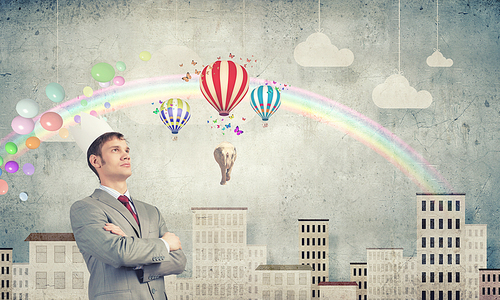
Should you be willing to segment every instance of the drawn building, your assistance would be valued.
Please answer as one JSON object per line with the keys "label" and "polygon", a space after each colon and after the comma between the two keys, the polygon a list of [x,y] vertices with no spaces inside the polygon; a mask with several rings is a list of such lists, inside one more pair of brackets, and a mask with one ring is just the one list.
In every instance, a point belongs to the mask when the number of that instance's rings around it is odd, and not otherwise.
{"label": "drawn building", "polygon": [[480,292],[479,300],[487,300],[500,299],[500,269],[479,269],[479,294]]}
{"label": "drawn building", "polygon": [[420,282],[419,287],[419,299],[425,300],[444,299],[450,300],[471,299],[479,298],[479,268],[486,268],[486,225],[465,225],[465,194],[417,194],[417,257],[418,261],[417,268],[417,274]]}
{"label": "drawn building", "polygon": [[0,248],[0,270],[1,268],[0,277],[0,283],[1,281],[0,289],[0,293],[1,299],[11,299],[12,293],[12,266],[13,262],[12,261],[12,248]]}
{"label": "drawn building", "polygon": [[191,209],[193,214],[192,223],[193,241],[192,245],[193,253],[192,263],[193,275],[192,279],[178,277],[174,280],[168,280],[167,291],[173,290],[175,298],[179,300],[200,299],[260,299],[259,280],[256,270],[258,266],[267,263],[267,247],[263,245],[247,245],[247,208],[196,207]]}
{"label": "drawn building", "polygon": [[312,298],[319,297],[319,290],[318,283],[329,281],[329,230],[328,225],[329,219],[299,219],[299,263],[303,265],[310,265],[312,268],[311,280],[312,288]]}
{"label": "drawn building", "polygon": [[351,282],[355,282],[357,283],[356,294],[356,299],[359,300],[367,300],[367,279],[368,281],[367,275],[368,277],[367,270],[367,263],[350,263],[350,280]]}
{"label": "drawn building", "polygon": [[256,269],[261,287],[261,293],[258,298],[263,300],[280,299],[289,299],[308,300],[310,299],[312,284],[311,285],[312,267],[309,265],[261,265]]}
{"label": "drawn building", "polygon": [[321,292],[320,293],[319,299],[330,300],[350,300],[357,299],[357,291],[359,283],[355,282],[319,282],[318,286]]}
{"label": "drawn building", "polygon": [[89,274],[81,254],[77,246],[72,233],[32,233],[24,240],[29,242],[29,263],[28,286],[30,299],[88,299],[87,291],[88,287]]}
{"label": "drawn building", "polygon": [[28,294],[29,280],[28,275],[29,277],[29,263],[13,263],[12,268],[12,300],[25,300],[29,299]]}

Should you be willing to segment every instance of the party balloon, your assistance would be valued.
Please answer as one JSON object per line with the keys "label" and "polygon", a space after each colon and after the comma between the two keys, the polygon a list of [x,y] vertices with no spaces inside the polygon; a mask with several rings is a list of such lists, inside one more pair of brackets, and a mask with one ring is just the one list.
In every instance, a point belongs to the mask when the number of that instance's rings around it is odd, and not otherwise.
{"label": "party balloon", "polygon": [[46,112],[41,116],[40,121],[41,126],[45,129],[49,131],[55,131],[59,130],[62,126],[63,125],[63,121],[62,117],[58,114],[54,112]]}
{"label": "party balloon", "polygon": [[83,88],[83,94],[87,97],[91,97],[93,94],[93,89],[89,86],[87,86]]}
{"label": "party balloon", "polygon": [[278,108],[279,108],[281,103],[280,98],[280,93],[277,89],[267,85],[263,85],[254,89],[251,93],[251,100],[250,104],[256,113],[261,117],[263,121],[268,121],[269,117],[273,115]]}
{"label": "party balloon", "polygon": [[25,118],[32,118],[36,116],[38,114],[39,110],[39,105],[34,100],[28,99],[23,99],[18,102],[16,106],[16,110],[20,116],[24,117]]}
{"label": "party balloon", "polygon": [[79,115],[75,115],[74,120],[76,123],[80,123],[81,121],[81,116]]}
{"label": "party balloon", "polygon": [[18,171],[19,170],[19,166],[17,162],[13,161],[8,161],[5,165],[4,167],[6,171],[10,173],[14,173]]}
{"label": "party balloon", "polygon": [[111,86],[110,85],[110,82],[109,81],[107,82],[99,82],[99,85],[104,88],[107,87]]}
{"label": "party balloon", "polygon": [[19,198],[20,196],[20,200],[25,201],[29,200],[28,199],[28,197],[27,193],[23,192],[21,194],[20,192]]}
{"label": "party balloon", "polygon": [[0,168],[0,177],[2,174],[2,170]]}
{"label": "party balloon", "polygon": [[34,149],[38,148],[40,144],[40,140],[36,136],[32,136],[27,139],[25,143],[28,148],[30,149]]}
{"label": "party balloon", "polygon": [[80,100],[82,101],[80,102],[82,106],[87,106],[88,103],[87,100],[83,99],[84,100]]}
{"label": "party balloon", "polygon": [[59,131],[59,136],[64,139],[66,139],[69,135],[69,130],[65,128],[61,128]]}
{"label": "party balloon", "polygon": [[105,108],[109,109],[111,105],[109,102],[105,102],[104,107],[105,105]]}
{"label": "party balloon", "polygon": [[231,61],[216,61],[216,62],[205,67],[200,77],[200,89],[207,101],[218,111],[220,116],[227,116],[242,100],[248,91],[249,85],[249,77],[246,69]]}
{"label": "party balloon", "polygon": [[94,79],[99,82],[107,82],[113,79],[115,74],[115,70],[114,69],[110,64],[102,62],[103,63],[98,63],[92,67],[91,72],[91,74]]}
{"label": "party balloon", "polygon": [[1,179],[0,180],[0,195],[3,195],[7,193],[8,189],[8,185],[6,181]]}
{"label": "party balloon", "polygon": [[[3,159],[4,158],[0,157],[0,166],[3,165]],[[0,174],[1,176],[1,172]],[[0,170],[1,170],[1,169],[0,168]]]}
{"label": "party balloon", "polygon": [[96,111],[95,110],[91,110],[89,114],[92,116],[97,117],[98,117],[98,115]]}
{"label": "party balloon", "polygon": [[54,82],[47,84],[46,90],[46,94],[48,98],[52,101],[57,103],[62,101],[63,100],[65,96],[65,92],[63,88],[60,84]]}
{"label": "party balloon", "polygon": [[167,102],[163,102],[160,108],[160,118],[162,121],[173,134],[177,134],[180,129],[188,122],[191,116],[190,113],[190,107],[187,102],[177,98],[170,98]]}
{"label": "party balloon", "polygon": [[31,133],[33,130],[35,125],[34,121],[30,118],[26,118],[21,116],[17,116],[11,121],[11,126],[16,133],[23,135]]}
{"label": "party balloon", "polygon": [[122,86],[125,82],[125,79],[121,76],[116,76],[113,80],[114,85],[118,86]]}
{"label": "party balloon", "polygon": [[35,170],[34,166],[32,164],[28,163],[27,163],[23,165],[23,172],[27,175],[33,175]]}
{"label": "party balloon", "polygon": [[146,51],[142,51],[139,55],[140,59],[144,61],[148,61],[151,59],[151,55],[150,52]]}
{"label": "party balloon", "polygon": [[116,64],[116,66],[117,70],[121,71],[125,71],[126,67],[125,63],[121,61],[118,61]]}
{"label": "party balloon", "polygon": [[6,142],[5,148],[6,152],[10,154],[16,154],[18,150],[18,148],[16,144],[12,142],[8,142],[7,144]]}

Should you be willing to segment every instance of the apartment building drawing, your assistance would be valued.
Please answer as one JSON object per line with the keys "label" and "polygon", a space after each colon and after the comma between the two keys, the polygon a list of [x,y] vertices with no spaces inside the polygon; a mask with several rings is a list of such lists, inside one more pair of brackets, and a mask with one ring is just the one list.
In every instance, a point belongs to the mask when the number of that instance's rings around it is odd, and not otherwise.
{"label": "apartment building drawing", "polygon": [[357,283],[356,294],[356,299],[359,300],[367,300],[367,282],[368,278],[367,269],[367,263],[365,262],[363,263],[350,263],[350,280],[351,282],[355,282]]}
{"label": "apartment building drawing", "polygon": [[358,283],[356,282],[320,282],[318,285],[321,291],[319,298],[325,300],[350,300],[357,299],[357,295]]}
{"label": "apartment building drawing", "polygon": [[30,299],[88,299],[87,289],[88,287],[89,274],[85,263],[72,233],[32,233],[24,240],[29,242],[29,261],[28,284],[28,293]]}
{"label": "apartment building drawing", "polygon": [[29,300],[28,294],[29,290],[28,291],[29,283],[29,263],[13,263],[12,268],[12,300]]}
{"label": "apartment building drawing", "polygon": [[266,300],[277,299],[290,299],[307,300],[311,299],[311,283],[312,269],[310,265],[260,265],[256,270],[259,280],[261,293],[258,299]]}
{"label": "apartment building drawing", "polygon": [[329,282],[329,229],[328,225],[329,219],[298,219],[299,231],[299,263],[302,265],[310,265],[312,269],[311,279],[312,289],[311,294],[312,298],[320,297],[318,282]]}
{"label": "apartment building drawing", "polygon": [[465,224],[465,194],[417,194],[417,275],[419,279],[419,299],[425,300],[444,299],[448,300],[475,299],[479,298],[479,268],[486,268],[486,225]]}
{"label": "apartment building drawing", "polygon": [[479,300],[487,300],[500,299],[500,269],[479,269],[479,294],[480,292]]}
{"label": "apartment building drawing", "polygon": [[12,267],[13,263],[12,258],[12,254],[13,248],[0,248],[0,284],[1,282],[0,289],[0,293],[1,299],[11,299],[12,293]]}

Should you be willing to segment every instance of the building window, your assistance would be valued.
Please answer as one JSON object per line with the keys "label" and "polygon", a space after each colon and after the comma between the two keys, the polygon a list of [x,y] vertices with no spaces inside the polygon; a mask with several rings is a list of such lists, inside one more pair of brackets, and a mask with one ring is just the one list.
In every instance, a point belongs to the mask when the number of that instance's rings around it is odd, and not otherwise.
{"label": "building window", "polygon": [[47,261],[47,246],[36,246],[36,262],[39,263],[46,263]]}
{"label": "building window", "polygon": [[303,237],[301,240],[302,244],[303,247],[305,244],[305,240]]}
{"label": "building window", "polygon": [[307,232],[310,232],[310,225],[307,225]]}
{"label": "building window", "polygon": [[430,300],[434,300],[434,291],[430,291]]}
{"label": "building window", "polygon": [[422,243],[421,241],[422,247],[422,248],[426,248],[426,237],[422,237]]}
{"label": "building window", "polygon": [[[448,299],[451,300],[452,300],[452,291],[448,291]],[[471,296],[470,298],[472,298]]]}
{"label": "building window", "polygon": [[83,263],[83,257],[79,250],[80,249],[76,246],[73,246],[72,249],[72,262],[75,263]]}
{"label": "building window", "polygon": [[311,245],[310,244],[310,240],[308,237],[306,241],[307,241],[307,246]]}
{"label": "building window", "polygon": [[262,278],[263,282],[263,285],[270,285],[270,273],[264,273]]}
{"label": "building window", "polygon": [[434,248],[434,237],[430,237],[430,248]]}
{"label": "building window", "polygon": [[367,276],[367,268],[364,268],[364,276]]}
{"label": "building window", "polygon": [[433,265],[434,263],[434,254],[430,254],[430,264]]}
{"label": "building window", "polygon": [[442,283],[443,283],[443,272],[439,272],[439,282]]}
{"label": "building window", "polygon": [[422,219],[422,227],[421,225],[422,229],[426,229],[426,219]]}
{"label": "building window", "polygon": [[456,254],[456,263],[457,265],[460,264],[460,254]]}
{"label": "building window", "polygon": [[326,246],[326,238],[323,238],[323,245]]}
{"label": "building window", "polygon": [[452,201],[448,201],[448,211],[452,211]]}
{"label": "building window", "polygon": [[448,229],[452,229],[452,219],[448,219]]}
{"label": "building window", "polygon": [[[305,259],[305,251],[300,252],[302,253],[302,259]],[[217,250],[217,249],[216,248],[216,250]],[[250,253],[251,253],[251,252],[250,251]]]}
{"label": "building window", "polygon": [[434,219],[430,219],[430,229],[434,229]]}
{"label": "building window", "polygon": [[426,291],[422,291],[422,300],[426,300]]}
{"label": "building window", "polygon": [[456,211],[460,211],[460,201],[456,201]]}
{"label": "building window", "polygon": [[448,260],[448,264],[452,264],[452,254],[448,254],[447,256]]}
{"label": "building window", "polygon": [[288,274],[287,275],[287,284],[290,285],[295,285],[295,275],[294,273],[290,273]]}
{"label": "building window", "polygon": [[430,272],[430,281],[432,284],[435,280],[434,272]]}
{"label": "building window", "polygon": [[448,248],[452,248],[452,237],[448,237]]}
{"label": "building window", "polygon": [[456,246],[455,244],[456,248],[460,248],[460,237],[456,237]]}
{"label": "building window", "polygon": [[439,248],[443,248],[443,246],[444,242],[443,237],[439,237]]}
{"label": "building window", "polygon": [[65,272],[54,272],[54,288],[57,289],[65,289]]}
{"label": "building window", "polygon": [[326,225],[323,225],[323,232],[326,232]]}
{"label": "building window", "polygon": [[353,276],[357,276],[356,273],[356,268],[354,268],[353,271]]}
{"label": "building window", "polygon": [[422,265],[425,265],[426,263],[426,254],[422,254]]}
{"label": "building window", "polygon": [[443,300],[443,291],[439,291],[439,300]]}
{"label": "building window", "polygon": [[434,207],[435,201],[430,201],[430,211],[434,211]]}
{"label": "building window", "polygon": [[315,230],[315,225],[312,225],[312,231],[314,234]]}
{"label": "building window", "polygon": [[36,272],[36,289],[46,289],[47,287],[47,272]]}
{"label": "building window", "polygon": [[426,201],[422,201],[422,211],[426,211]]}
{"label": "building window", "polygon": [[439,254],[439,264],[442,265],[443,263],[443,257],[444,255],[443,254]]}
{"label": "building window", "polygon": [[64,263],[65,261],[65,246],[54,246],[54,262],[57,263]]}
{"label": "building window", "polygon": [[460,272],[456,272],[456,280],[455,280],[457,283],[460,282]]}
{"label": "building window", "polygon": [[439,229],[443,229],[443,219],[439,219]]}
{"label": "building window", "polygon": [[439,201],[439,211],[443,211],[443,201]]}
{"label": "building window", "polygon": [[456,229],[460,229],[460,219],[456,219]]}
{"label": "building window", "polygon": [[456,291],[456,299],[460,299],[460,291]]}
{"label": "building window", "polygon": [[422,278],[422,283],[425,283],[426,281],[426,272],[422,272],[422,276],[421,280]]}

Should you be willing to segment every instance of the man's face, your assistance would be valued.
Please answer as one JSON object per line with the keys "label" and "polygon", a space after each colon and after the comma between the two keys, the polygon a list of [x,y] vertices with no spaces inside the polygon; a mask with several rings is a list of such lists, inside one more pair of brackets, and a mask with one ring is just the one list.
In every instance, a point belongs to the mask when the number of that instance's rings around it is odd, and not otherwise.
{"label": "man's face", "polygon": [[130,150],[125,140],[123,139],[114,138],[104,143],[102,147],[102,157],[95,157],[97,165],[96,168],[99,174],[101,181],[122,181],[127,179],[131,174],[131,159],[129,155]]}

